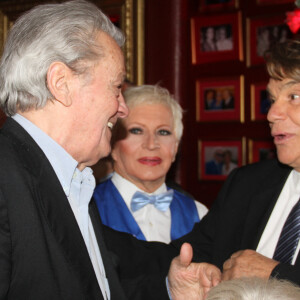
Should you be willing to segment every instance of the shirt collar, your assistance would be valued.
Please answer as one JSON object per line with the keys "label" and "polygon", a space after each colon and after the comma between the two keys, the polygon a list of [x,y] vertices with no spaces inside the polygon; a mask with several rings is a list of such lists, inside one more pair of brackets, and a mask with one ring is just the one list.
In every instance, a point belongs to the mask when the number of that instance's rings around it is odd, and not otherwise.
{"label": "shirt collar", "polygon": [[290,187],[291,188],[293,193],[300,195],[300,173],[295,170],[292,170],[290,177],[291,176],[292,176],[292,180],[291,184],[292,183]]}
{"label": "shirt collar", "polygon": [[43,131],[23,116],[16,114],[12,118],[22,126],[29,134],[35,141],[42,150],[48,159],[54,170],[61,184],[66,195],[69,196],[70,192],[70,187],[73,176],[78,163],[68,152]]}
{"label": "shirt collar", "polygon": [[[113,183],[118,190],[128,207],[130,207],[130,204],[132,197],[136,191],[146,192],[140,189],[135,185],[117,173],[115,171],[111,179]],[[167,191],[167,188],[165,183],[163,183],[159,188],[152,193],[147,193],[147,194],[151,195],[152,194],[158,194],[163,193]]]}

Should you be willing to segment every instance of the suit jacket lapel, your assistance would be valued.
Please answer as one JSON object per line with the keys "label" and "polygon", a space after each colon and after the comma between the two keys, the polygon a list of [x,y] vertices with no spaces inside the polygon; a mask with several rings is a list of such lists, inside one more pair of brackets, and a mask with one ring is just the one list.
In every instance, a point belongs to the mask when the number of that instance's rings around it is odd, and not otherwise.
{"label": "suit jacket lapel", "polygon": [[93,225],[95,234],[97,239],[101,254],[106,274],[110,287],[111,299],[116,299],[121,300],[126,298],[120,283],[116,270],[117,266],[116,267],[116,262],[113,261],[111,256],[112,254],[108,251],[104,241],[104,237],[102,229],[102,225],[99,214],[98,209],[93,199],[92,199],[89,206],[89,212]]}
{"label": "suit jacket lapel", "polygon": [[12,138],[14,143],[19,142],[20,155],[24,158],[24,165],[36,180],[36,193],[38,193],[36,200],[36,204],[41,210],[46,219],[50,229],[58,242],[61,246],[65,256],[70,264],[70,268],[75,272],[78,277],[82,287],[83,293],[87,295],[87,299],[103,299],[102,295],[92,264],[79,228],[67,198],[55,173],[51,165],[46,157],[39,147],[27,132],[18,124],[13,119],[8,119],[2,131],[8,138]]}
{"label": "suit jacket lapel", "polygon": [[[103,299],[102,295],[89,255],[85,244],[78,225],[69,203],[60,185],[61,184],[56,184],[58,180],[52,176],[45,175],[45,177],[40,176],[40,185],[43,192],[41,199],[41,205],[49,222],[50,227],[57,240],[61,245],[64,252],[70,262],[72,268],[76,273],[81,283],[85,293],[88,297],[88,299]],[[52,189],[56,186],[55,190]]]}
{"label": "suit jacket lapel", "polygon": [[[256,249],[271,214],[278,198],[285,183],[292,169],[281,165],[280,166],[279,172],[274,172],[274,169],[270,170],[270,174],[266,178],[265,182],[261,183],[263,185],[263,189],[257,189],[258,192],[250,196],[252,198],[249,207],[250,210],[245,224],[246,231],[244,235],[242,240],[242,244],[247,248]],[[254,237],[254,239],[249,243],[249,237]]]}

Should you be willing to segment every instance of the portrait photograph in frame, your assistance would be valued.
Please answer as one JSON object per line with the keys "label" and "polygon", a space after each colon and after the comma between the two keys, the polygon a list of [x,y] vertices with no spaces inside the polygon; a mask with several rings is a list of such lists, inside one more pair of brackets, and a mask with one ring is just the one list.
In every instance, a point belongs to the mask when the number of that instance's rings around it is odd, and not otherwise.
{"label": "portrait photograph in frame", "polygon": [[198,140],[198,159],[199,163],[198,174],[200,180],[225,180],[226,178],[232,170],[244,164],[244,140],[210,141],[206,141]]}
{"label": "portrait photograph in frame", "polygon": [[252,19],[247,19],[247,66],[253,65],[264,64],[264,53],[272,47],[277,43],[284,42],[288,40],[293,38],[293,34],[285,23],[285,14],[269,17],[263,17]]}
{"label": "portrait photograph in frame", "polygon": [[251,84],[251,121],[263,120],[267,120],[267,114],[270,107],[271,103],[267,89],[267,82],[263,82],[265,83],[255,83]]}
{"label": "portrait photograph in frame", "polygon": [[243,60],[241,24],[241,17],[240,13],[230,13],[232,14],[221,15],[213,16],[215,17],[207,16],[195,17],[191,19],[191,31],[192,53],[192,64],[198,64],[228,60]]}
{"label": "portrait photograph in frame", "polygon": [[201,122],[210,121],[225,121],[232,120],[244,122],[244,76],[240,76],[238,77],[230,78],[200,79],[196,80],[196,120]]}
{"label": "portrait photograph in frame", "polygon": [[250,139],[248,144],[249,156],[248,161],[249,163],[253,163],[269,159],[273,159],[276,158],[276,148],[272,140],[258,141]]}
{"label": "portrait photograph in frame", "polygon": [[212,11],[236,8],[238,8],[238,0],[199,0],[199,11]]}

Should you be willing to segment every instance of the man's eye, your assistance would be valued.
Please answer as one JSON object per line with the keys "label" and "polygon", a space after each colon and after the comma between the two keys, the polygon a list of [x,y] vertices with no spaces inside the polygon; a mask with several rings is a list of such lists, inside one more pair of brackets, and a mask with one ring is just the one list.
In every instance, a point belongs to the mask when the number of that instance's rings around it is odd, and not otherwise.
{"label": "man's eye", "polygon": [[171,135],[171,132],[168,130],[162,129],[158,131],[159,135],[166,136]]}
{"label": "man's eye", "polygon": [[129,129],[129,132],[132,134],[141,134],[142,133],[142,129],[140,128],[133,128]]}
{"label": "man's eye", "polygon": [[299,95],[295,94],[291,94],[290,97],[292,100],[298,100],[299,99]]}

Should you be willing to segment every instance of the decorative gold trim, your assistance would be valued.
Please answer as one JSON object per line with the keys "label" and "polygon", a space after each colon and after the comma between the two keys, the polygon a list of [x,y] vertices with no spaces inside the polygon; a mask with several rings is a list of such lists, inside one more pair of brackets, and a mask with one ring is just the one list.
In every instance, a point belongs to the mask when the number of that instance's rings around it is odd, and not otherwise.
{"label": "decorative gold trim", "polygon": [[5,15],[0,11],[0,45],[0,53],[2,54],[5,41],[7,37],[8,31],[8,30],[10,27],[9,21],[7,16]]}
{"label": "decorative gold trim", "polygon": [[250,164],[253,163],[253,140],[251,139],[249,139],[248,146],[248,151],[249,155],[248,156],[248,160]]}
{"label": "decorative gold trim", "polygon": [[244,61],[244,57],[243,42],[243,38],[242,21],[242,16],[240,11],[238,14],[238,23],[239,31],[238,29],[239,38],[238,36],[239,42],[238,40],[239,44],[239,59],[240,61]]}
{"label": "decorative gold trim", "polygon": [[126,76],[129,81],[133,82],[134,80],[134,68],[133,63],[134,51],[133,30],[133,0],[126,0],[125,3],[125,8],[123,5],[122,18],[122,23],[121,28],[122,28],[124,32],[126,37],[126,41],[124,47],[124,52],[126,67]]}
{"label": "decorative gold trim", "polygon": [[250,41],[250,20],[248,17],[246,20],[246,66],[249,67],[251,63],[250,59],[251,55],[250,51],[251,51],[250,47],[251,47],[250,43],[255,41]]}
{"label": "decorative gold trim", "polygon": [[144,84],[144,0],[126,0],[123,7],[122,16],[122,23],[121,27],[126,35],[126,41],[124,47],[124,52],[126,64],[126,75],[128,80],[139,85]]}
{"label": "decorative gold trim", "polygon": [[245,136],[243,136],[242,139],[242,165],[246,165],[246,159],[247,161],[246,152],[246,146],[247,140]]}
{"label": "decorative gold trim", "polygon": [[252,83],[250,88],[251,104],[251,121],[255,121],[255,110],[256,108],[255,105],[256,107],[255,102],[255,85],[253,84]]}
{"label": "decorative gold trim", "polygon": [[136,83],[139,85],[143,84],[145,79],[144,78],[144,43],[145,45],[144,36],[144,27],[145,29],[144,22],[144,10],[145,12],[144,0],[137,0],[137,25],[136,23],[137,32],[136,37],[137,35],[137,42],[136,47],[137,51],[136,52],[137,61],[136,74]]}
{"label": "decorative gold trim", "polygon": [[243,123],[245,122],[245,102],[244,85],[244,77],[242,74],[240,77],[240,122]]}

